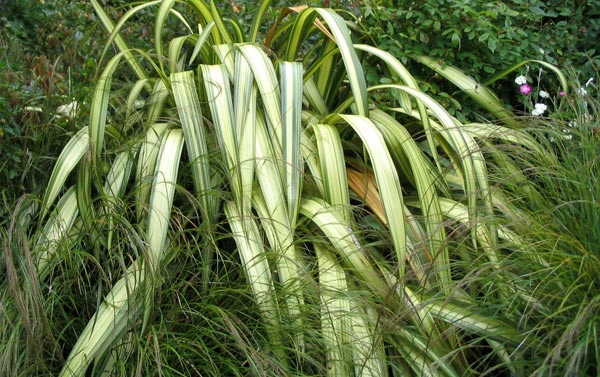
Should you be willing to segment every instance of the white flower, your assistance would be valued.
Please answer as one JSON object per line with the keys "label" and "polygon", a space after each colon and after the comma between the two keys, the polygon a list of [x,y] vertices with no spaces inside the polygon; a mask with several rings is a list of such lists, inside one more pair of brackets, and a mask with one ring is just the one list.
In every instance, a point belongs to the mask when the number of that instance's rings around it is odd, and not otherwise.
{"label": "white flower", "polygon": [[587,87],[594,82],[594,78],[593,77],[591,78],[586,82],[585,86]]}
{"label": "white flower", "polygon": [[522,85],[527,83],[527,80],[525,76],[523,75],[519,75],[521,76],[517,76],[516,80],[515,78],[515,83],[519,85]]}
{"label": "white flower", "polygon": [[549,98],[549,93],[545,91],[541,90],[539,92],[539,96],[543,98]]}
{"label": "white flower", "polygon": [[133,108],[138,109],[140,109],[144,107],[145,105],[145,101],[140,99],[136,99],[133,104]]}
{"label": "white flower", "polygon": [[582,88],[579,88],[577,92],[578,92],[579,95],[583,96],[587,95],[587,90],[585,88],[581,87]]}
{"label": "white flower", "polygon": [[76,101],[71,102],[71,103],[59,106],[56,110],[56,113],[55,117],[58,118],[65,117],[69,119],[73,119],[76,115],[78,111],[78,102]]}
{"label": "white flower", "polygon": [[541,115],[547,110],[547,106],[545,104],[541,103],[537,103],[535,104],[535,108],[532,112],[532,115],[537,116]]}

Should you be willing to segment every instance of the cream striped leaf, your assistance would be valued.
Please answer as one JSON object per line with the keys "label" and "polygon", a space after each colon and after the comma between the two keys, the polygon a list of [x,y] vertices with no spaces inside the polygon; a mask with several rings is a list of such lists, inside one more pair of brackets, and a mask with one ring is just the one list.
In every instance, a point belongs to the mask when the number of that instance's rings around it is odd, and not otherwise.
{"label": "cream striped leaf", "polygon": [[387,377],[387,372],[383,339],[384,334],[381,333],[381,328],[378,328],[380,321],[378,317],[380,314],[370,307],[361,307],[360,303],[355,300],[350,302],[351,308],[351,331],[355,376]]}
{"label": "cream striped leaf", "polygon": [[135,149],[131,151],[125,151],[118,153],[106,177],[103,192],[110,197],[117,198],[121,197],[124,193],[130,176],[134,161],[134,156],[137,154]]}
{"label": "cream striped leaf", "polygon": [[349,376],[352,363],[351,340],[350,334],[352,330],[351,311],[351,305],[348,295],[348,286],[344,271],[327,247],[318,243],[313,243],[318,265],[319,289],[321,304],[320,316],[321,324],[321,331],[325,345],[326,360],[328,368],[327,370],[328,376]]}
{"label": "cream striped leaf", "polygon": [[[392,117],[380,110],[373,110],[370,114],[371,118],[380,130],[392,154],[400,157],[395,160],[404,165],[405,172],[413,175],[420,202],[428,204],[422,207],[423,222],[428,235],[418,240],[427,242],[429,247],[428,262],[434,264],[436,273],[443,289],[450,289],[450,273],[449,268],[450,264],[445,233],[442,225],[443,218],[436,189],[436,182],[439,178],[430,163],[425,157],[408,131]],[[405,158],[406,162],[402,163]]]}
{"label": "cream striped leaf", "polygon": [[279,281],[291,292],[287,301],[290,314],[295,317],[299,316],[302,300],[302,287],[300,278],[303,265],[298,255],[294,242],[294,230],[291,226],[292,221],[288,216],[283,186],[285,181],[281,175],[280,166],[281,155],[277,156],[273,153],[271,137],[267,133],[265,121],[260,116],[256,118],[256,174],[259,184],[259,191],[254,192],[262,198],[255,198],[254,202],[263,202],[265,207],[262,211],[261,219],[266,226],[272,227],[272,248],[275,253]]}
{"label": "cream striped leaf", "polygon": [[243,268],[258,306],[265,320],[267,332],[270,336],[270,340],[274,346],[274,351],[279,355],[282,362],[286,362],[287,358],[283,352],[281,334],[278,330],[280,326],[277,317],[278,310],[274,298],[274,284],[264,248],[264,243],[260,236],[259,230],[254,218],[250,216],[243,216],[238,210],[233,202],[227,202],[225,205],[225,213],[238,249]]}
{"label": "cream striped leaf", "polygon": [[[356,44],[355,48],[360,51],[364,51],[376,56],[384,62],[390,70],[396,76],[407,86],[420,91],[418,84],[414,78],[402,63],[398,59],[388,52],[371,46],[360,44]],[[432,155],[434,164],[437,166],[439,172],[442,172],[435,141],[426,107],[421,101],[417,101],[417,108],[419,113],[422,126],[426,136],[430,154]],[[412,112],[412,101],[406,92],[398,90],[393,91],[400,99],[400,104],[407,114]]]}
{"label": "cream striped leaf", "polygon": [[[451,363],[447,354],[442,353],[433,346],[430,339],[407,329],[405,328],[399,330],[398,340],[396,342],[397,349],[401,354],[404,360],[411,372],[405,371],[406,375],[413,375],[423,377],[427,376],[438,377],[462,377],[463,375],[457,372]],[[447,350],[451,352],[455,350]]]}
{"label": "cream striped leaf", "polygon": [[231,183],[233,192],[236,199],[241,197],[239,177],[239,154],[237,137],[234,125],[234,115],[233,102],[230,89],[230,77],[227,72],[224,65],[201,65],[202,78],[210,110],[212,120],[214,124],[222,157],[225,162],[228,169],[228,174],[231,178]]}
{"label": "cream striped leaf", "polygon": [[[128,327],[139,313],[141,299],[144,298],[145,307],[140,307],[144,312],[144,323],[151,309],[150,304],[151,288],[156,282],[145,280],[150,276],[151,281],[155,276],[155,272],[158,267],[164,253],[165,243],[170,218],[170,214],[178,170],[180,156],[184,140],[181,130],[171,130],[165,137],[160,149],[150,202],[148,221],[148,228],[146,234],[148,246],[148,252],[144,256],[149,259],[144,264],[138,260],[134,261],[125,274],[113,287],[107,295],[95,315],[88,323],[80,335],[63,367],[60,376],[83,375],[92,362],[101,358],[112,345],[121,338]],[[146,290],[141,297],[139,291],[142,287]],[[146,268],[150,268],[150,275],[147,274]]]}
{"label": "cream striped leaf", "polygon": [[313,78],[309,76],[309,77],[305,82],[303,92],[305,98],[309,105],[309,107],[312,111],[316,111],[319,116],[324,116],[328,114],[329,110],[326,103],[324,99],[320,93],[318,88]]}
{"label": "cream striped leaf", "polygon": [[57,159],[44,194],[42,206],[41,220],[45,217],[57,196],[63,188],[67,178],[84,155],[89,147],[89,132],[88,127],[82,127],[69,141],[65,146]]}
{"label": "cream striped leaf", "polygon": [[[156,13],[156,20],[154,24],[154,36],[155,52],[159,57],[157,60],[160,67],[160,72],[166,73],[164,66],[164,59],[161,57],[164,55],[163,46],[163,30],[168,16],[172,9],[175,0],[164,0],[160,3],[160,7]],[[175,68],[176,63],[174,63],[170,58],[177,59],[169,54],[169,63],[171,68]],[[176,72],[175,70],[170,70],[170,74]],[[175,38],[171,43],[177,43]]]}
{"label": "cream striped leaf", "polygon": [[[257,214],[272,251],[272,258],[275,262],[280,285],[285,291],[285,300],[287,313],[297,329],[304,329],[303,328],[302,308],[304,303],[303,292],[303,282],[307,277],[303,275],[304,271],[302,262],[293,243],[293,235],[289,229],[287,234],[281,234],[285,230],[274,219],[269,207],[261,196],[257,193],[253,198],[253,206]],[[292,335],[295,340],[295,348],[299,351],[303,351],[305,347],[304,332],[299,330]]]}
{"label": "cream striped leaf", "polygon": [[129,91],[126,104],[126,119],[130,119],[133,113],[134,112],[145,105],[146,105],[146,101],[142,99],[142,91],[150,85],[150,79],[140,79],[135,82]]}
{"label": "cream striped leaf", "polygon": [[94,92],[92,99],[90,112],[89,125],[91,160],[92,169],[97,169],[96,165],[101,156],[104,143],[104,135],[107,118],[107,114],[112,78],[117,67],[121,59],[125,54],[119,53],[109,61],[98,80]]}
{"label": "cream striped leaf", "polygon": [[[418,83],[405,66],[395,57],[391,53],[375,47],[363,44],[355,44],[354,46],[356,50],[363,51],[375,56],[382,60],[403,84],[418,90],[419,88]],[[409,114],[412,110],[412,99],[405,93],[400,91],[396,91],[401,100],[400,104]],[[425,113],[424,108],[418,110],[421,114]],[[427,117],[422,115],[422,119]]]}
{"label": "cream striped leaf", "polygon": [[[314,9],[309,8],[305,8],[297,14],[293,23],[289,36],[286,36],[286,45],[284,59],[287,61],[296,61],[298,57],[298,53],[300,52],[302,45],[310,31],[314,29],[313,22],[316,16]],[[287,11],[289,12],[294,8],[288,8],[281,13]]]}
{"label": "cream striped leaf", "polygon": [[177,37],[170,41],[168,49],[168,53],[167,57],[168,63],[168,72],[173,73],[183,71],[185,66],[186,62],[185,56],[181,56],[182,49],[186,42],[193,43],[198,40],[198,35],[189,35],[185,36]]}
{"label": "cream striped leaf", "polygon": [[379,297],[386,297],[389,293],[389,288],[387,284],[373,266],[369,260],[363,248],[351,227],[344,219],[340,213],[323,200],[318,198],[307,198],[303,199],[300,209],[300,213],[315,224],[327,237],[332,245],[345,262],[352,267],[366,285],[372,289]]}
{"label": "cream striped leaf", "polygon": [[347,76],[352,92],[356,109],[356,115],[368,116],[368,101],[365,77],[362,67],[350,37],[351,34],[345,24],[345,21],[331,9],[320,9],[315,9],[327,24],[335,38],[336,43],[345,66]]}
{"label": "cream striped leaf", "polygon": [[186,142],[187,152],[190,162],[195,192],[197,197],[202,205],[205,218],[203,219],[211,224],[215,217],[216,205],[214,198],[209,195],[212,191],[211,179],[209,168],[209,159],[205,127],[202,114],[193,72],[191,71],[171,73],[171,82],[174,97]]}
{"label": "cream striped leaf", "polygon": [[191,54],[190,58],[187,64],[191,65],[198,56],[204,49],[203,57],[201,60],[208,62],[209,60],[207,42],[215,25],[214,21],[210,21],[203,29],[199,24],[199,35],[196,41],[194,49]]}
{"label": "cream striped leaf", "polygon": [[258,96],[258,90],[253,81],[254,81],[251,71],[251,66],[252,62],[246,60],[240,52],[236,50],[235,55],[235,66],[233,80],[235,84],[234,99],[234,117],[237,140],[239,152],[239,160],[236,162],[239,164],[242,199],[245,208],[251,202],[254,182],[255,181],[256,129],[257,126],[255,120],[258,116],[257,104]]}
{"label": "cream striped leaf", "polygon": [[103,190],[105,197],[103,208],[104,214],[108,215],[107,218],[108,225],[107,246],[110,250],[112,247],[113,232],[114,226],[113,227],[114,220],[112,214],[118,211],[117,201],[124,193],[133,167],[135,151],[124,151],[117,154],[117,155],[107,175],[104,185]]}
{"label": "cream striped leaf", "polygon": [[149,102],[150,107],[149,107],[147,115],[145,124],[149,126],[157,122],[163,122],[160,118],[163,114],[163,110],[166,102],[169,97],[170,99],[170,93],[165,84],[165,80],[157,79],[154,83],[151,94]]}
{"label": "cream striped leaf", "polygon": [[440,145],[445,148],[448,156],[455,167],[454,171],[462,177],[465,194],[468,200],[469,216],[474,225],[474,231],[478,225],[475,220],[479,212],[491,216],[493,212],[491,201],[491,193],[489,189],[485,159],[477,142],[466,132],[461,129],[461,122],[451,117],[441,105],[424,93],[405,86],[391,85],[381,85],[372,88],[394,87],[407,93],[422,102],[428,107],[439,122],[431,121],[432,126],[443,139]]}
{"label": "cream striped leaf", "polygon": [[146,223],[146,219],[144,215],[148,207],[148,203],[152,186],[152,182],[160,147],[163,137],[171,125],[167,123],[156,123],[151,126],[145,134],[145,137],[140,147],[135,179],[136,183],[136,216],[140,225]]}
{"label": "cream striped leaf", "polygon": [[[272,146],[274,153],[278,156],[282,156],[282,142],[283,138],[282,123],[281,104],[279,84],[273,65],[263,50],[255,45],[244,44],[238,45],[238,49],[248,62],[254,76],[254,81],[259,90],[267,126],[272,139]],[[282,167],[283,161],[279,160],[279,169],[283,172]]]}
{"label": "cream striped leaf", "polygon": [[157,273],[164,255],[175,189],[184,141],[184,132],[180,129],[173,129],[166,134],[158,155],[149,204],[148,224],[145,236],[149,251],[144,255],[147,260],[144,265],[148,270],[151,281],[146,289],[144,311],[143,328],[146,327],[152,307],[152,287],[159,281]]}
{"label": "cream striped leaf", "polygon": [[412,57],[417,61],[429,67],[448,80],[453,83],[461,90],[488,111],[508,126],[513,127],[520,127],[520,125],[515,119],[515,115],[505,108],[497,96],[490,90],[482,84],[477,82],[471,77],[466,75],[461,71],[454,67],[447,64],[442,65],[440,62],[427,56],[422,55]]}
{"label": "cream striped leaf", "polygon": [[324,191],[323,196],[334,208],[341,213],[345,220],[350,223],[352,216],[350,209],[350,203],[344,153],[340,137],[337,129],[333,126],[325,124],[317,124],[312,127],[314,133],[319,155],[320,169],[322,174]]}
{"label": "cream striped leaf", "polygon": [[445,300],[430,300],[423,302],[425,309],[429,311],[433,316],[451,324],[479,335],[489,337],[506,345],[518,345],[524,340],[524,336],[519,333],[514,327],[509,325],[490,316],[475,313],[471,308],[473,306],[468,303],[454,302],[449,302]]}
{"label": "cream striped leaf", "polygon": [[302,112],[303,68],[300,63],[292,62],[281,62],[279,65],[281,89],[281,106],[283,137],[283,163],[285,175],[285,187],[287,200],[288,216],[290,220],[290,227],[294,229],[298,211],[300,195],[302,186],[303,168],[303,162],[300,148],[302,129],[302,123],[301,114]]}
{"label": "cream striped leaf", "polygon": [[88,323],[79,336],[61,370],[59,377],[84,376],[90,364],[101,359],[110,348],[112,344],[120,339],[125,332],[129,323],[135,318],[139,308],[133,303],[139,298],[134,294],[145,279],[145,273],[138,260],[133,263],[116,283],[104,299],[94,316]]}
{"label": "cream striped leaf", "polygon": [[401,282],[403,279],[406,260],[406,235],[402,193],[398,175],[386,145],[381,134],[373,122],[367,118],[355,115],[339,115],[339,117],[348,123],[361,138],[365,147],[368,151],[371,164],[374,170],[377,184],[388,223],[388,228],[391,235],[396,253],[398,268],[398,275]]}
{"label": "cream striped leaf", "polygon": [[213,45],[212,47],[218,59],[225,67],[228,73],[229,77],[234,77],[235,73],[234,74],[235,66],[235,55],[232,50],[232,45],[226,45],[222,44],[220,45]]}
{"label": "cream striped leaf", "polygon": [[63,195],[59,200],[55,208],[46,222],[42,231],[36,243],[35,249],[39,254],[36,261],[37,271],[37,278],[41,281],[45,280],[49,271],[48,266],[51,259],[55,257],[56,249],[60,243],[67,235],[75,221],[78,214],[78,209],[74,186],[71,186]]}
{"label": "cream striped leaf", "polygon": [[261,27],[264,21],[263,16],[271,6],[271,0],[267,1],[260,1],[260,3],[253,19],[252,27],[251,27],[249,35],[248,42],[255,43]]}

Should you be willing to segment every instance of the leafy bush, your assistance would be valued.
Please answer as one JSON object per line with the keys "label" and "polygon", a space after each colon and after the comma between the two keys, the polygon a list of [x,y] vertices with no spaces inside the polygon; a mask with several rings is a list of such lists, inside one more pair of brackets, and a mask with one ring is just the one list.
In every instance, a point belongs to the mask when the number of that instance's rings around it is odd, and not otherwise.
{"label": "leafy bush", "polygon": [[[22,42],[0,31],[1,54],[0,67],[0,178],[3,183],[1,190],[2,200],[5,204],[0,211],[0,223],[5,223],[8,214],[3,210],[19,196],[27,192],[36,191],[40,193],[53,161],[44,161],[44,156],[51,158],[57,147],[53,143],[63,131],[50,124],[54,109],[60,99],[53,94],[66,93],[66,87],[63,83],[64,76],[54,70],[53,64],[44,56],[22,55]],[[65,142],[60,140],[59,145]],[[65,122],[60,122],[65,126]]]}
{"label": "leafy bush", "polygon": [[[439,96],[441,101],[458,113],[469,112],[471,108],[463,108],[453,99],[456,93],[430,71],[422,68],[410,60],[412,56],[426,55],[442,63],[457,67],[482,83],[507,68],[526,60],[535,59],[559,65],[576,67],[584,77],[596,77],[595,69],[600,61],[600,52],[596,48],[596,42],[600,34],[600,5],[594,1],[582,1],[575,5],[561,1],[524,1],[518,0],[487,2],[443,1],[405,1],[393,2],[385,1],[367,1],[362,21],[363,28],[376,45],[400,58],[422,82],[423,88]],[[510,93],[508,83],[498,81],[495,87],[502,93]],[[502,99],[510,104],[513,96],[507,95]],[[372,79],[376,81],[380,78],[372,74]]]}
{"label": "leafy bush", "polygon": [[0,178],[3,183],[1,190],[0,223],[7,223],[7,210],[20,194],[32,192],[40,194],[60,147],[75,130],[73,122],[59,113],[60,107],[76,101],[83,102],[89,91],[86,87],[93,79],[96,68],[96,56],[101,50],[98,41],[88,36],[94,31],[89,26],[94,20],[86,1],[39,1],[27,0],[22,2],[12,1],[4,2],[0,19]]}

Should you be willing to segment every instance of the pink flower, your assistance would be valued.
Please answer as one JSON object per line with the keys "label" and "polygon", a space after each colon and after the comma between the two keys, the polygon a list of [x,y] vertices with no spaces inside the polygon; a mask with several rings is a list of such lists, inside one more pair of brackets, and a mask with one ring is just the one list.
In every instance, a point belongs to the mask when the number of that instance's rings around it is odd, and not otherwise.
{"label": "pink flower", "polygon": [[565,97],[567,93],[563,91],[561,91],[557,94],[561,97]]}
{"label": "pink flower", "polygon": [[523,84],[521,85],[520,85],[519,89],[522,94],[529,94],[531,91],[532,90],[530,85],[528,84]]}

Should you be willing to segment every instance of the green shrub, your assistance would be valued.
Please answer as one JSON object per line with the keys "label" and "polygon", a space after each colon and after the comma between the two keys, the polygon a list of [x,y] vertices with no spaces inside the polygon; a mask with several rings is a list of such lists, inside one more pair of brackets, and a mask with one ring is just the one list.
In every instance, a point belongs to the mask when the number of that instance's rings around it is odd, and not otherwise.
{"label": "green shrub", "polygon": [[[600,4],[594,1],[583,1],[576,4],[559,0],[553,1],[526,1],[516,0],[491,2],[439,1],[366,1],[364,14],[362,18],[362,26],[375,44],[399,57],[422,81],[423,89],[435,94],[447,105],[458,113],[469,112],[469,108],[460,108],[457,102],[452,100],[456,94],[453,88],[449,87],[432,72],[412,62],[411,56],[425,55],[437,60],[442,64],[448,64],[459,68],[482,83],[507,68],[525,60],[536,59],[562,66],[575,66],[583,77],[594,77],[600,58],[596,45],[600,32]],[[509,90],[511,82],[496,82],[496,86],[505,102],[514,104]],[[376,81],[380,78],[373,74],[372,79]]]}
{"label": "green shrub", "polygon": [[41,192],[61,145],[75,131],[74,122],[59,114],[59,107],[77,101],[82,104],[88,94],[86,87],[96,74],[96,56],[101,50],[97,40],[88,36],[93,33],[93,17],[86,1],[4,1],[0,18],[0,179],[3,183],[1,189],[0,224],[7,221],[6,211],[17,198],[24,193]]}

